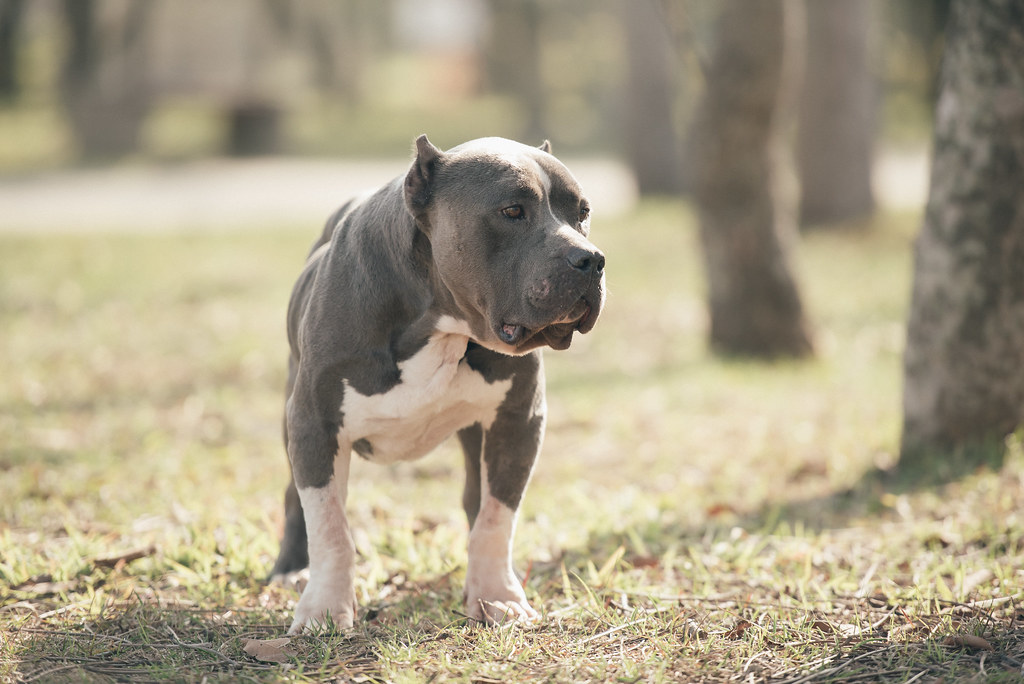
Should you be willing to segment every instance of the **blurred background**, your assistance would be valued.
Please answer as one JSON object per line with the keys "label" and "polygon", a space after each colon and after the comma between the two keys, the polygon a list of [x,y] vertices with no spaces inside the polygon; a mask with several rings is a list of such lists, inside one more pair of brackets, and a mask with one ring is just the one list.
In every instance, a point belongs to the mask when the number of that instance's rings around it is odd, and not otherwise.
{"label": "blurred background", "polygon": [[[11,230],[217,226],[263,219],[319,220],[351,191],[380,183],[404,167],[415,135],[425,133],[445,148],[475,137],[498,134],[534,144],[550,138],[557,155],[581,161],[574,167],[601,212],[627,210],[639,195],[687,195],[693,184],[692,126],[705,86],[720,3],[713,0],[307,0],[299,3],[239,0],[0,0],[0,208],[0,225]],[[799,94],[798,110],[784,135],[796,155],[793,170],[802,180],[804,225],[825,225],[871,214],[877,203],[898,208],[919,208],[925,199],[930,122],[947,2],[940,0],[821,0],[808,3],[800,20],[807,28],[786,34],[787,53],[803,65],[789,85]],[[845,178],[829,186],[829,168],[845,168]],[[157,210],[140,212],[133,199]],[[114,190],[120,203],[102,194]]]}

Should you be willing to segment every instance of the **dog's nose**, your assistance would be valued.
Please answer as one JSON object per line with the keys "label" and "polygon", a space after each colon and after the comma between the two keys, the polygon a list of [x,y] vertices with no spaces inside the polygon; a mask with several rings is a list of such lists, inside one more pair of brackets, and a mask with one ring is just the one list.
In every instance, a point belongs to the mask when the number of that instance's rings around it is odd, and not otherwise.
{"label": "dog's nose", "polygon": [[574,247],[567,254],[566,259],[569,265],[573,268],[585,274],[599,274],[603,271],[605,263],[605,257],[600,251]]}

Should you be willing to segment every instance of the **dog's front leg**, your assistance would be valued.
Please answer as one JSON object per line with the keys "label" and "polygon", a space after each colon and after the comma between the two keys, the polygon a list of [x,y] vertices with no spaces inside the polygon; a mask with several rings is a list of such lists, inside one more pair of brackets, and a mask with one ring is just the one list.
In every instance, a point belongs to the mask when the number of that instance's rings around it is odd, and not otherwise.
{"label": "dog's front leg", "polygon": [[350,445],[339,435],[326,435],[322,425],[311,426],[312,430],[303,431],[302,419],[297,417],[295,412],[289,410],[289,454],[306,525],[310,574],[309,581],[298,602],[289,634],[300,633],[304,627],[325,623],[329,617],[338,629],[352,628],[356,607],[354,584],[355,547],[345,512],[350,461]]}
{"label": "dog's front leg", "polygon": [[[543,380],[538,380],[514,391],[528,391],[521,411],[502,410],[488,430],[468,429],[461,435],[467,458],[467,477],[479,476],[479,495],[472,484],[468,485],[466,501],[471,524],[468,551],[468,563],[465,593],[466,609],[470,617],[489,624],[500,624],[508,622],[536,622],[540,615],[529,604],[521,583],[517,578],[512,566],[512,546],[518,510],[541,445],[544,421]],[[479,509],[474,516],[471,506],[479,496]],[[473,436],[482,441],[481,448],[473,449]],[[472,458],[474,452],[483,456]]]}
{"label": "dog's front leg", "polygon": [[470,617],[489,624],[501,624],[507,622],[533,622],[539,619],[539,614],[530,605],[512,567],[512,544],[516,523],[516,511],[485,492],[480,511],[470,534],[469,557],[465,595],[467,612]]}

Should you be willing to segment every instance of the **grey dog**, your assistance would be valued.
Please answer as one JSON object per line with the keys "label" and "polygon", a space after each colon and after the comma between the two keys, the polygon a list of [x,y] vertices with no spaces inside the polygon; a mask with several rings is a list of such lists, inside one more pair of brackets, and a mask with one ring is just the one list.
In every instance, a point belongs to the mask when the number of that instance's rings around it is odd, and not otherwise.
{"label": "grey dog", "polygon": [[551,154],[548,142],[537,148],[498,138],[477,139],[443,152],[421,135],[410,171],[367,196],[348,202],[330,217],[294,288],[288,311],[290,355],[284,437],[293,476],[286,492],[286,528],[272,578],[309,567],[309,581],[298,602],[290,633],[330,618],[339,629],[351,627],[357,609],[353,581],[355,550],[345,510],[351,452],[378,464],[419,458],[456,433],[465,455],[466,479],[461,500],[470,524],[465,600],[469,616],[486,623],[538,620],[512,568],[512,543],[518,510],[542,442],[546,408],[541,348],[568,349],[574,334],[590,332],[605,302],[604,256],[589,240],[590,206],[574,176]]}

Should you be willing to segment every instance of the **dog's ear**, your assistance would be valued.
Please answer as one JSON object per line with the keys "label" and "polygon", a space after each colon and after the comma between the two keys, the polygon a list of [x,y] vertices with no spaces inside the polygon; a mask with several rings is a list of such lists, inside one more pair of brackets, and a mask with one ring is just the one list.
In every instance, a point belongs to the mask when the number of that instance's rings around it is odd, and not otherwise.
{"label": "dog's ear", "polygon": [[406,177],[404,185],[404,197],[408,209],[417,220],[425,221],[425,211],[431,201],[433,181],[438,164],[444,157],[444,153],[432,144],[424,133],[416,139],[416,156]]}
{"label": "dog's ear", "polygon": [[537,148],[547,153],[552,153],[552,148],[551,144],[549,140],[546,140]]}

